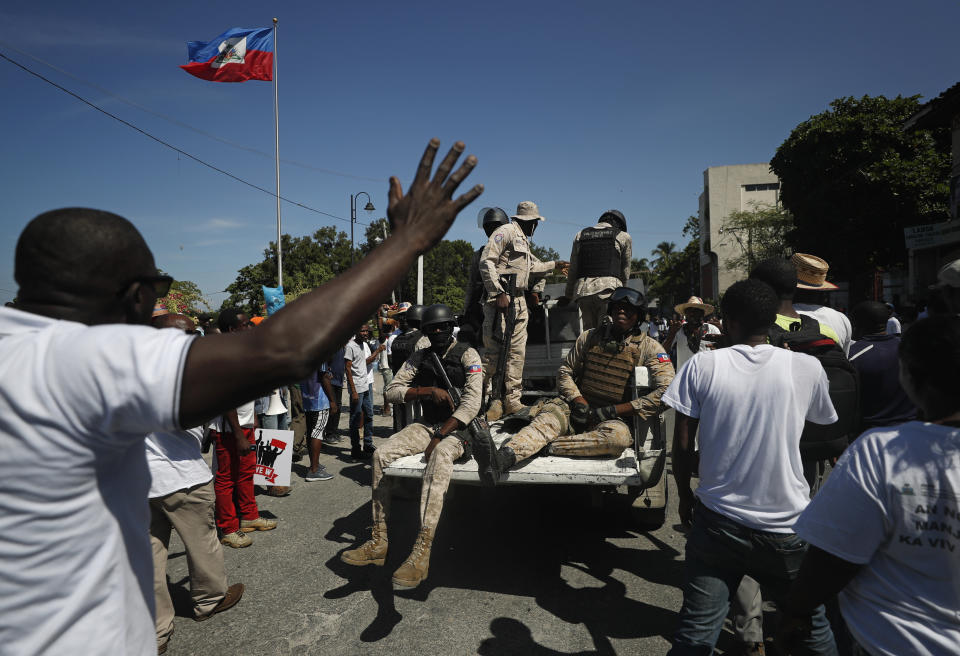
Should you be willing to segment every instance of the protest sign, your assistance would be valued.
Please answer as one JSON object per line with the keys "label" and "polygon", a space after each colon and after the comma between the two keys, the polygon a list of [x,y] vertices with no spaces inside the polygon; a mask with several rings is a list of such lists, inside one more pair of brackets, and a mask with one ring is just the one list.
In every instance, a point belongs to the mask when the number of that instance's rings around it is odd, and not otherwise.
{"label": "protest sign", "polygon": [[255,430],[256,464],[254,479],[254,485],[275,486],[290,486],[294,432],[289,430],[258,429]]}

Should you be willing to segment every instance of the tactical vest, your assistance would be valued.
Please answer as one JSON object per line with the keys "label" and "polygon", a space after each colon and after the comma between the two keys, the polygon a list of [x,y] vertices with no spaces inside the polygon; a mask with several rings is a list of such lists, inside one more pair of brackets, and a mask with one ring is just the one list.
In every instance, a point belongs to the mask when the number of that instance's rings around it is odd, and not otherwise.
{"label": "tactical vest", "polygon": [[584,397],[591,406],[604,406],[618,404],[631,398],[627,386],[639,358],[639,342],[643,336],[632,336],[624,342],[617,343],[612,353],[603,343],[598,343],[587,349],[584,355],[583,373],[578,385]]}
{"label": "tactical vest", "polygon": [[578,274],[579,278],[594,277],[613,277],[620,278],[623,274],[620,255],[617,250],[617,243],[616,238],[620,231],[613,227],[596,228],[592,227],[581,231],[579,244],[578,267]]}
{"label": "tactical vest", "polygon": [[396,374],[413,352],[416,344],[422,336],[420,329],[414,329],[397,336],[393,341],[389,363],[394,374]]}
{"label": "tactical vest", "polygon": [[[452,385],[461,393],[466,383],[466,376],[462,362],[462,357],[466,350],[470,348],[470,344],[457,342],[453,346],[441,360],[443,368]],[[442,389],[447,389],[442,377],[435,369],[432,356],[428,354],[423,359],[411,384],[412,387],[438,387]],[[422,419],[429,424],[437,424],[445,421],[453,414],[447,404],[438,405],[427,399],[421,399]]]}

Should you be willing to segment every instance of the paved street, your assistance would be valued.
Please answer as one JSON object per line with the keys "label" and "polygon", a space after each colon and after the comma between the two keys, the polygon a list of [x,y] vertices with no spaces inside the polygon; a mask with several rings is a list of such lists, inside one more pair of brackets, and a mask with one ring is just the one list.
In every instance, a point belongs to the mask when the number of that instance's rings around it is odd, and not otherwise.
{"label": "paved street", "polygon": [[[262,513],[280,519],[278,530],[251,534],[255,544],[243,550],[226,549],[229,580],[245,582],[247,592],[238,606],[201,624],[189,619],[186,560],[179,542],[172,543],[169,576],[179,614],[169,654],[480,654],[484,655],[619,654],[665,654],[680,604],[684,535],[677,530],[676,497],[672,484],[666,525],[646,534],[633,525],[627,512],[609,507],[585,488],[565,486],[508,486],[492,489],[461,485],[451,487],[436,537],[428,580],[412,591],[393,591],[390,576],[408,555],[417,531],[418,497],[396,499],[390,524],[390,553],[385,567],[354,568],[340,562],[338,553],[366,537],[370,519],[370,466],[350,461],[347,438],[322,459],[335,478],[328,482],[304,483],[305,461],[294,466],[292,495],[284,498],[257,495]],[[376,418],[377,443],[389,435],[388,420]]]}

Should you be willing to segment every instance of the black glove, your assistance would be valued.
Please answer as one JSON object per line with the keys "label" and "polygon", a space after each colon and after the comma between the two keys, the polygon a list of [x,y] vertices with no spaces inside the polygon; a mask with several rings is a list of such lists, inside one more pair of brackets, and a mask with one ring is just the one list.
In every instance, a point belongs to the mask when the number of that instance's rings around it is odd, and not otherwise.
{"label": "black glove", "polygon": [[579,433],[585,431],[590,419],[590,411],[589,406],[581,403],[571,403],[570,424],[575,433]]}
{"label": "black glove", "polygon": [[614,405],[597,408],[591,408],[589,412],[589,419],[591,425],[596,425],[604,421],[617,418],[618,414]]}

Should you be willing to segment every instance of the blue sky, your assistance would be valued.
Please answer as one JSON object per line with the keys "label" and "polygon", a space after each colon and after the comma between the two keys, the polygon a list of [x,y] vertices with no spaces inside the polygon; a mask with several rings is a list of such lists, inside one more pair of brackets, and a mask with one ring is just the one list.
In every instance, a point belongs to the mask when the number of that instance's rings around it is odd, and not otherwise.
{"label": "blue sky", "polygon": [[[486,193],[462,213],[447,236],[482,244],[475,216],[482,205],[499,205],[511,212],[520,200],[534,200],[547,218],[534,239],[566,256],[574,233],[611,207],[625,212],[638,257],[663,240],[685,243],[679,232],[687,216],[695,214],[705,167],[767,161],[794,126],[841,96],[917,94],[932,98],[960,78],[956,37],[960,3],[943,1],[667,2],[624,2],[286,2],[267,9],[262,2],[199,3],[9,2],[0,11],[0,51],[157,136],[207,161],[271,190],[274,183],[273,158],[223,143],[200,132],[270,155],[274,151],[271,83],[216,84],[181,72],[188,40],[210,40],[229,27],[266,27],[278,15],[280,139],[282,195],[339,217],[349,218],[349,194],[368,191],[378,211],[357,216],[362,222],[385,215],[388,175],[408,181],[427,139],[437,135],[446,146],[460,138],[480,162],[470,181],[485,183]],[[18,234],[29,219],[48,208],[77,205],[108,209],[130,218],[144,234],[160,266],[178,278],[195,280],[218,307],[238,268],[259,258],[275,232],[274,199],[179,156],[0,59],[0,120],[5,128],[0,169],[4,210],[0,216],[0,302],[14,297],[13,252]],[[302,236],[325,224],[349,231],[349,224],[284,204],[283,231]],[[194,128],[189,129],[122,102],[103,90]],[[63,69],[53,70],[21,52]]]}

